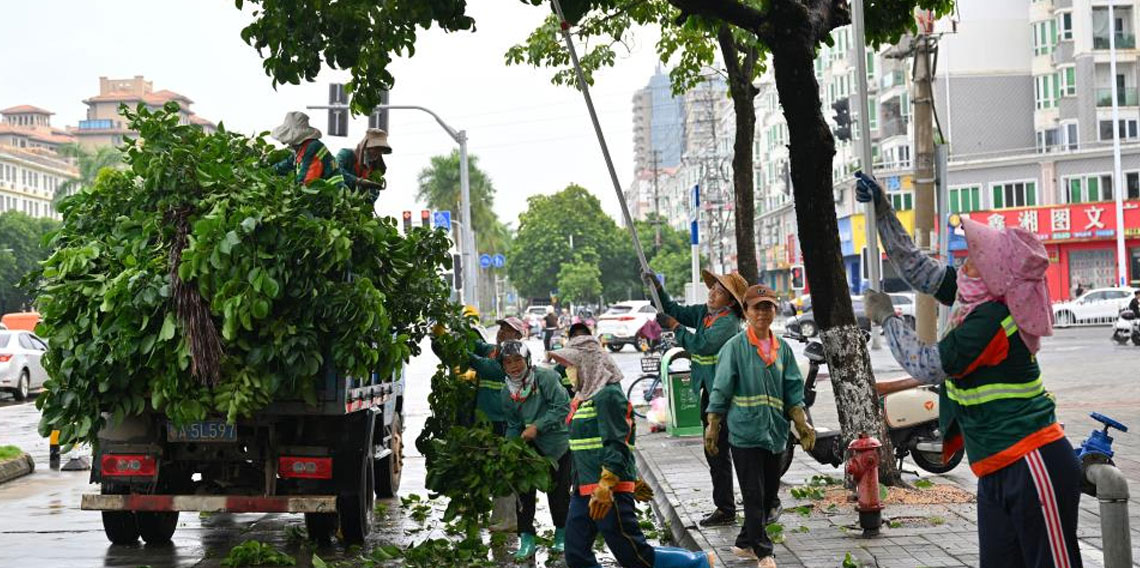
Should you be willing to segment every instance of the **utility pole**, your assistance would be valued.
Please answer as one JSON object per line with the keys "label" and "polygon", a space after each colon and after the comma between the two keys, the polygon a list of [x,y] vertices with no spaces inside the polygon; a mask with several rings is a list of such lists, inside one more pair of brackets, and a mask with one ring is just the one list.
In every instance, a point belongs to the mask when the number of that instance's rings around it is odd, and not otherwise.
{"label": "utility pole", "polygon": [[660,203],[658,183],[659,170],[658,167],[660,151],[655,149],[653,152],[653,186],[654,208],[654,215],[653,224],[655,228],[655,252],[659,252],[662,245],[661,225],[662,221],[660,211]]}
{"label": "utility pole", "polygon": [[[855,49],[856,67],[856,81],[859,103],[862,107],[859,111],[859,125],[860,143],[858,147],[861,166],[864,172],[873,175],[874,167],[870,126],[868,118],[869,104],[866,63],[866,40],[863,7],[863,0],[853,0],[851,4],[853,41]],[[870,288],[881,289],[880,271],[880,260],[874,202],[869,202],[865,208],[867,274],[870,279]],[[872,333],[872,349],[881,349],[878,333]]]}
{"label": "utility pole", "polygon": [[[916,48],[914,53],[913,104],[915,147],[914,176],[915,205],[914,240],[919,250],[928,255],[933,251],[932,236],[935,216],[934,203],[934,165],[935,157],[933,123],[932,71],[930,61],[933,37],[920,27],[916,39]],[[926,294],[916,294],[916,328],[920,340],[929,344],[937,340],[937,307],[933,297]]]}

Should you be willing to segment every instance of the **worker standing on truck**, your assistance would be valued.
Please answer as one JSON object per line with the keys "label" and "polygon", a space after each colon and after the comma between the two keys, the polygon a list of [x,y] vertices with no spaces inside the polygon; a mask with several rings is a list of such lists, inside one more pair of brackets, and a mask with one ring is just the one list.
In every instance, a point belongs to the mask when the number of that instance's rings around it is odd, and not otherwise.
{"label": "worker standing on truck", "polygon": [[654,492],[638,477],[632,451],[635,440],[635,426],[632,409],[621,388],[622,372],[594,336],[580,335],[570,340],[569,346],[551,353],[553,359],[577,372],[577,391],[571,403],[568,419],[573,475],[569,514],[566,525],[566,563],[569,568],[591,568],[599,566],[593,550],[596,535],[600,532],[609,548],[621,566],[628,568],[710,568],[710,554],[691,552],[680,548],[654,547],[648,544],[638,524],[635,501],[650,501]]}
{"label": "worker standing on truck", "polygon": [[[369,128],[355,149],[342,149],[336,156],[337,163],[343,173],[346,185],[351,189],[363,192],[367,191],[372,201],[375,201],[379,194],[386,186],[383,176],[386,172],[386,165],[382,156],[392,153],[392,149],[388,142],[388,135],[383,129]],[[374,175],[380,179],[371,179]]]}
{"label": "worker standing on truck", "polygon": [[[702,274],[702,278],[709,290],[706,305],[682,306],[671,299],[652,272],[643,273],[643,278],[648,285],[655,286],[663,304],[664,312],[658,314],[657,321],[663,329],[672,330],[678,345],[689,353],[691,361],[691,386],[700,403],[700,412],[703,425],[708,428],[707,412],[720,350],[729,340],[740,332],[743,315],[742,299],[749,283],[738,273],[718,275],[705,270]],[[735,522],[736,509],[733,488],[733,463],[728,451],[713,455],[705,451],[712,481],[715,510],[700,521],[701,527],[731,524]],[[719,430],[718,446],[729,447],[729,429],[723,425]],[[771,508],[778,507],[778,500],[768,503]]]}
{"label": "worker standing on truck", "polygon": [[340,169],[327,147],[319,140],[322,134],[318,129],[309,125],[309,118],[307,114],[297,111],[287,112],[283,123],[272,131],[271,136],[294,151],[294,157],[278,163],[274,167],[278,174],[285,175],[293,173],[298,183],[307,185],[318,179],[324,179],[334,183],[343,183],[344,179]]}
{"label": "worker standing on truck", "polygon": [[[507,438],[520,438],[533,446],[538,453],[552,462],[550,473],[553,482],[547,497],[555,530],[552,551],[561,553],[564,549],[566,521],[570,494],[571,469],[568,431],[566,420],[569,410],[569,398],[556,373],[548,368],[533,366],[529,350],[522,341],[512,340],[500,344],[498,351],[498,359],[506,374],[506,384],[500,393],[507,424]],[[515,561],[524,561],[534,556],[536,549],[536,531],[534,523],[536,507],[536,490],[518,494],[517,519],[520,546],[514,554]]]}

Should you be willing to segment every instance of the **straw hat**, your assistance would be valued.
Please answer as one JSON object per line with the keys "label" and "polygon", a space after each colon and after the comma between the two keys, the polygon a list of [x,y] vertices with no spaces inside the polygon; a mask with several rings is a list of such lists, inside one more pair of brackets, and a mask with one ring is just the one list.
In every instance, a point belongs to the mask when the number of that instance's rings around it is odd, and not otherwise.
{"label": "straw hat", "polygon": [[322,135],[320,131],[309,124],[309,116],[303,112],[297,111],[292,111],[287,113],[282,124],[274,129],[271,133],[272,137],[284,144],[288,146],[295,146],[311,139],[319,139]]}
{"label": "straw hat", "polygon": [[739,273],[735,272],[725,275],[721,275],[715,274],[707,270],[702,270],[702,279],[708,288],[711,289],[718,283],[722,285],[734,298],[743,310],[744,304],[743,298],[748,287],[747,282]]}
{"label": "straw hat", "polygon": [[366,132],[364,138],[358,147],[358,151],[363,151],[375,147],[381,148],[381,154],[392,154],[392,148],[388,142],[388,134],[384,130],[376,128],[369,128]]}

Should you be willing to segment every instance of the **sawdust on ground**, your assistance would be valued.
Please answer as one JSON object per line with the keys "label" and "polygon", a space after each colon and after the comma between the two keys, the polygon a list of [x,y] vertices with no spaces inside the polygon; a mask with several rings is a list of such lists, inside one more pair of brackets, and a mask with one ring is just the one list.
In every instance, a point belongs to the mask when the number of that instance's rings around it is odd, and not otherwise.
{"label": "sawdust on ground", "polygon": [[[885,505],[935,505],[973,503],[977,500],[973,494],[954,485],[946,484],[937,484],[926,489],[892,487],[888,487],[888,495],[884,502]],[[825,491],[823,499],[813,501],[815,511],[829,511],[853,509],[855,502],[853,493],[842,487],[831,487]]]}

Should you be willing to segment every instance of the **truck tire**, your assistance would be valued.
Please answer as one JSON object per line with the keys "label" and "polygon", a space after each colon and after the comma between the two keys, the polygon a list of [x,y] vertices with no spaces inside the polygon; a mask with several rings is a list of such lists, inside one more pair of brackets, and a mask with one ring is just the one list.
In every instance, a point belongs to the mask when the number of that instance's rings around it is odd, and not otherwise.
{"label": "truck tire", "polygon": [[[117,545],[131,545],[137,543],[139,536],[139,531],[136,519],[135,513],[130,511],[102,511],[102,522],[105,534],[110,542]],[[100,491],[103,495],[117,495],[129,493],[129,490],[106,484],[102,484]]]}
{"label": "truck tire", "polygon": [[180,512],[173,512],[141,512],[135,513],[139,536],[149,545],[164,544],[169,544],[176,530]]}
{"label": "truck tire", "polygon": [[400,413],[396,413],[390,428],[391,436],[390,448],[391,452],[386,457],[374,460],[373,474],[375,478],[374,490],[376,498],[391,498],[396,496],[401,482],[403,459],[403,434],[402,417]]}
{"label": "truck tire", "polygon": [[325,543],[330,541],[335,534],[337,529],[337,522],[338,518],[336,513],[305,513],[304,515],[306,528],[309,539],[318,543]]}
{"label": "truck tire", "polygon": [[361,437],[350,436],[345,439],[338,456],[334,460],[334,474],[338,488],[337,507],[340,535],[346,544],[363,544],[372,529],[375,481],[373,468],[375,457],[373,438],[375,422],[375,414],[370,411],[364,411],[358,416],[347,416],[347,431],[361,432]]}

